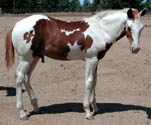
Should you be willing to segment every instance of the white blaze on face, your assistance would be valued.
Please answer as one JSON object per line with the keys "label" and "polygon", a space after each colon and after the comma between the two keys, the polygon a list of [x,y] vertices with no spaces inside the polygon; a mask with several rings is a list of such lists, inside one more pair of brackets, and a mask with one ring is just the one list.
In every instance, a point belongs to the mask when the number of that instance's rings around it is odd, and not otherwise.
{"label": "white blaze on face", "polygon": [[134,22],[133,20],[128,20],[127,23],[128,26],[131,30],[133,40],[130,46],[130,47],[132,51],[132,52],[137,53],[139,50],[140,49],[139,44],[139,40],[141,32],[142,31],[144,26],[142,22],[141,21],[140,15],[136,15]]}
{"label": "white blaze on face", "polygon": [[63,32],[67,35],[65,36],[70,36],[68,35],[72,34],[77,31],[80,31],[80,28],[76,28],[78,29],[74,29],[73,31],[68,31],[64,29],[61,29],[61,32]]}
{"label": "white blaze on face", "polygon": [[76,59],[74,60],[79,59],[84,59],[84,57],[85,53],[81,50],[81,46],[77,44],[77,40],[74,44],[73,46],[71,43],[66,44],[68,45],[70,50],[68,54],[67,59],[72,60],[73,60]]}

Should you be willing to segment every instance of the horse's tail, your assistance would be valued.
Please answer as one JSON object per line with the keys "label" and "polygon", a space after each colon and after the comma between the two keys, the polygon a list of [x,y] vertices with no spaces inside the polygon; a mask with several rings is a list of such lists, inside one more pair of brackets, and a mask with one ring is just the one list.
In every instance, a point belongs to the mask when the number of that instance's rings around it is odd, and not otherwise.
{"label": "horse's tail", "polygon": [[5,41],[5,47],[6,51],[5,56],[6,66],[8,70],[11,68],[14,63],[14,59],[15,55],[14,51],[14,47],[12,43],[12,30],[14,29],[12,29],[8,31]]}

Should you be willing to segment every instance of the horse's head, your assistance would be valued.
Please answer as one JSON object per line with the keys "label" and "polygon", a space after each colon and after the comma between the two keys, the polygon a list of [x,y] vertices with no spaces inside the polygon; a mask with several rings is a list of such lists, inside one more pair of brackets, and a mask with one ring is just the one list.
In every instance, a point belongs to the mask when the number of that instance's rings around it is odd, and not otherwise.
{"label": "horse's head", "polygon": [[130,44],[130,48],[133,54],[134,53],[138,53],[140,49],[139,44],[139,40],[142,29],[143,31],[144,26],[141,20],[141,16],[144,16],[146,12],[146,9],[141,10],[143,11],[138,12],[137,10],[133,9],[129,8],[131,9],[128,9],[127,14],[128,19],[127,20],[127,24],[126,33],[128,40],[129,38]]}

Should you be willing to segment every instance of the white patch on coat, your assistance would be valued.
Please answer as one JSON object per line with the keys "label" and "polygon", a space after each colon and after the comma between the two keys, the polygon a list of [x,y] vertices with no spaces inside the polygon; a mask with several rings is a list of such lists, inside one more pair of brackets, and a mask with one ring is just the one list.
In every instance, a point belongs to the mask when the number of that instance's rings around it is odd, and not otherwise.
{"label": "white patch on coat", "polygon": [[[85,37],[85,39],[88,35],[92,38],[93,42],[90,48],[87,49],[86,56],[90,58],[97,55],[98,52],[102,50],[105,50],[106,41],[108,41],[109,37],[107,33],[105,32],[104,31],[104,30],[97,26],[99,25],[95,24],[97,23],[89,22],[89,28],[83,33]],[[101,35],[98,35],[99,34]]]}
{"label": "white patch on coat", "polygon": [[41,19],[45,19],[49,20],[49,18],[47,16],[43,15],[33,15],[31,16],[30,16],[17,22],[13,29],[12,34],[12,39],[13,45],[16,50],[18,54],[18,55],[22,56],[26,56],[28,54],[26,53],[31,53],[30,50],[31,52],[31,48],[32,42],[31,42],[34,37],[34,36],[32,36],[30,42],[27,43],[27,40],[24,40],[24,35],[26,32],[31,33],[29,32],[33,30],[33,35],[35,34],[34,28],[33,27],[35,26],[36,22],[40,20]]}
{"label": "white patch on coat", "polygon": [[95,16],[89,18],[85,18],[85,21],[88,22],[89,26],[89,28],[83,33],[86,39],[87,35],[88,35],[92,38],[93,42],[91,46],[87,51],[86,56],[90,58],[97,55],[98,53],[99,52],[106,49],[106,44],[109,44],[116,40],[117,37],[119,36],[123,29],[126,25],[127,15],[126,13],[121,13],[120,11],[120,13],[108,15],[100,19],[99,17]]}
{"label": "white patch on coat", "polygon": [[70,52],[68,54],[67,59],[72,60],[79,60],[77,59],[82,60],[84,60],[85,54],[81,49],[81,45],[79,45],[78,46],[77,41],[73,44],[75,45],[71,45],[71,43],[66,44],[69,46]]}
{"label": "white patch on coat", "polygon": [[61,32],[64,32],[68,37],[71,33],[72,34],[77,31],[80,31],[80,28],[76,28],[78,29],[74,29],[73,31],[68,31],[64,29],[61,29]]}

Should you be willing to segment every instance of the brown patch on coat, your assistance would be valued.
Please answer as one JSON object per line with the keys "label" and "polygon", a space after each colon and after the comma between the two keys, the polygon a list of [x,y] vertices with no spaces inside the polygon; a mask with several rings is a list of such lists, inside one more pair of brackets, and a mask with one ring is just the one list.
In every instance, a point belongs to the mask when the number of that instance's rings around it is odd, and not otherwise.
{"label": "brown patch on coat", "polygon": [[112,43],[108,44],[110,43],[107,43],[106,46],[105,50],[100,51],[97,56],[97,57],[99,60],[103,58],[108,50],[109,50],[112,45]]}
{"label": "brown patch on coat", "polygon": [[29,43],[31,41],[31,37],[35,36],[33,34],[33,30],[28,33],[27,31],[24,35],[24,40],[28,40],[25,42]]}
{"label": "brown patch on coat", "polygon": [[67,31],[73,31],[74,29],[78,29],[79,28],[81,32],[83,32],[89,27],[88,23],[87,23],[84,21],[78,21],[68,22],[56,19],[49,17],[51,21],[53,21],[57,23],[57,27],[60,29],[63,29]]}
{"label": "brown patch on coat", "polygon": [[84,50],[84,52],[88,51],[86,50],[90,48],[93,42],[92,38],[88,35],[87,34],[86,38],[82,38],[85,40],[81,41],[83,40],[79,41],[78,40],[78,45],[81,45],[81,50]]}
{"label": "brown patch on coat", "polygon": [[116,41],[120,40],[120,39],[126,35],[126,26],[123,31],[121,33],[119,37],[117,37]]}
{"label": "brown patch on coat", "polygon": [[44,61],[44,56],[45,42],[44,37],[48,34],[44,33],[47,31],[45,31],[47,23],[47,20],[43,19],[42,19],[38,21],[37,21],[35,26],[33,27],[35,32],[34,38],[32,40],[32,44],[31,48],[33,51],[33,57],[37,57],[36,56],[41,58],[43,63]]}
{"label": "brown patch on coat", "polygon": [[136,10],[132,10],[133,16],[133,20],[135,20],[136,15],[140,13]]}
{"label": "brown patch on coat", "polygon": [[121,33],[119,37],[117,37],[116,41],[120,40],[120,39],[126,35],[130,42],[134,41],[133,40],[132,35],[130,28],[125,29],[127,28],[125,27],[123,31]]}
{"label": "brown patch on coat", "polygon": [[[55,19],[49,17],[50,19],[51,20],[42,19],[38,21],[37,22],[35,26],[33,27],[35,31],[35,35],[32,41],[32,45],[31,48],[33,51],[33,57],[37,56],[43,58],[44,56],[44,55],[55,59],[62,60],[67,60],[67,55],[70,51],[68,44],[69,42],[72,46],[76,41],[77,43],[77,44],[81,46],[81,51],[82,49],[85,53],[87,50],[87,49],[91,47],[93,41],[91,37],[88,34],[85,39],[85,37],[83,33],[89,27],[88,23],[84,22],[85,21],[67,22]],[[81,30],[77,31],[76,31],[68,36],[64,33],[66,32],[61,32],[61,30],[70,31],[72,31],[79,28]]]}
{"label": "brown patch on coat", "polygon": [[130,42],[134,41],[133,40],[132,33],[131,34],[131,29],[129,27],[126,32],[126,35]]}
{"label": "brown patch on coat", "polygon": [[133,40],[132,35],[130,28],[125,29],[127,28],[125,27],[123,31],[122,31],[120,35],[116,40],[117,42],[119,40],[126,35],[130,42],[130,44]]}

